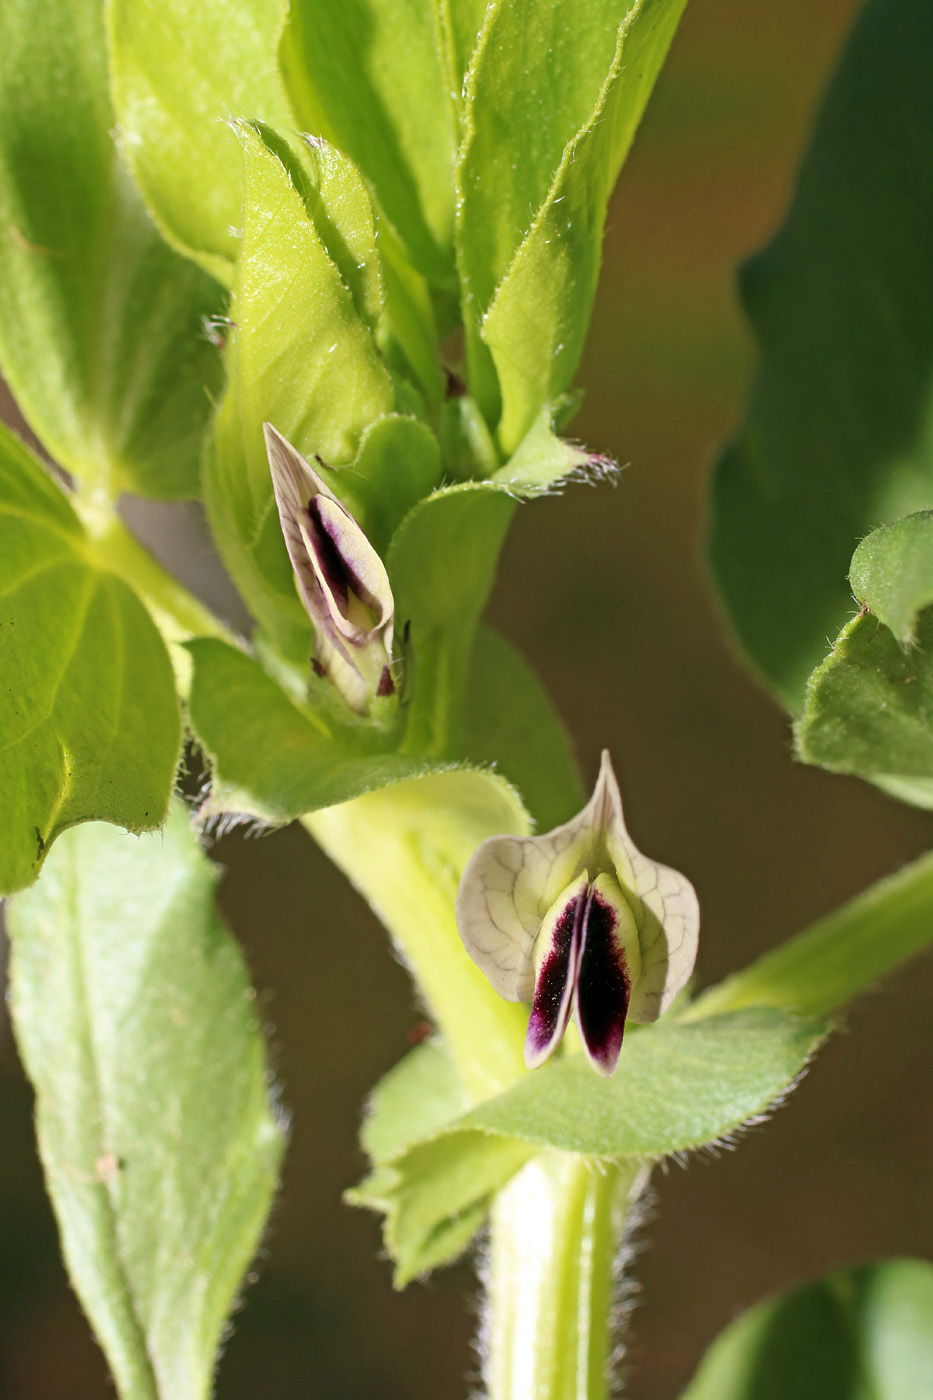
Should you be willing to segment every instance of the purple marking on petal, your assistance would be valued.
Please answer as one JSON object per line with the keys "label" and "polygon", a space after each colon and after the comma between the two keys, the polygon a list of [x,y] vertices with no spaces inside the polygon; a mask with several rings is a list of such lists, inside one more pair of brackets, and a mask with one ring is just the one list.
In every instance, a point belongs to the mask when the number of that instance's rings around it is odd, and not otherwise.
{"label": "purple marking on petal", "polygon": [[381,673],[376,693],[378,697],[392,696],[395,692],[395,685],[390,672],[388,666],[384,666]]}
{"label": "purple marking on petal", "polygon": [[583,918],[582,939],[575,997],[577,1024],[588,1056],[595,1069],[606,1076],[612,1074],[616,1067],[622,1045],[630,992],[630,982],[623,953],[615,934],[617,919],[612,906],[590,886]]}
{"label": "purple marking on petal", "polygon": [[585,885],[563,910],[553,931],[551,947],[545,956],[537,973],[533,1002],[525,1042],[525,1059],[530,1068],[539,1065],[549,1056],[563,1035],[570,1014],[583,918],[587,900],[587,890]]}
{"label": "purple marking on petal", "polygon": [[325,582],[341,614],[346,618],[349,588],[354,581],[336,542],[322,520],[317,505],[317,497],[308,501],[306,509],[309,536],[313,546],[316,561]]}

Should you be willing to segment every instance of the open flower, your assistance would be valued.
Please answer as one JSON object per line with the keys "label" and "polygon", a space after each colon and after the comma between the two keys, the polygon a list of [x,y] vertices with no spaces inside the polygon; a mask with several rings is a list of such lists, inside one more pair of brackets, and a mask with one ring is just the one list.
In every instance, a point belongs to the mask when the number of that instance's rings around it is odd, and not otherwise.
{"label": "open flower", "polygon": [[556,1048],[573,1014],[590,1064],[601,1074],[610,1075],[618,1063],[626,1019],[642,1023],[657,1020],[690,978],[697,950],[700,911],[693,887],[683,875],[640,854],[626,831],[618,785],[607,750],[603,752],[599,776],[591,800],[573,820],[538,837],[496,836],[481,843],[464,871],[457,897],[457,924],[467,952],[505,1000],[532,1002],[524,1055],[529,1069],[541,1065]]}
{"label": "open flower", "polygon": [[302,598],[314,628],[316,645],[315,669],[328,676],[354,711],[365,713],[374,697],[394,693],[391,665],[393,637],[394,601],[384,564],[359,525],[304,457],[270,423],[264,423],[264,435],[281,526]]}

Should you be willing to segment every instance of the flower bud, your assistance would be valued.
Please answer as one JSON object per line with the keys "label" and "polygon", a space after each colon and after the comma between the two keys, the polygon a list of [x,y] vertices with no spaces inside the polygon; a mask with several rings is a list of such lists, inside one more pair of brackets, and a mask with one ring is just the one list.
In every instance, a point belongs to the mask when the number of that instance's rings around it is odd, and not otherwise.
{"label": "flower bud", "polygon": [[366,714],[375,696],[391,695],[395,689],[391,671],[394,612],[394,601],[385,566],[360,526],[303,456],[270,423],[265,423],[264,435],[281,526],[301,596],[315,632],[315,670],[329,678],[353,710]]}
{"label": "flower bud", "polygon": [[647,859],[638,851],[625,828],[618,785],[606,751],[592,798],[579,815],[541,837],[494,836],[480,844],[464,871],[457,897],[457,923],[466,950],[503,998],[532,1002],[525,1051],[527,1067],[536,1068],[554,1051],[573,1015],[589,1062],[600,1074],[610,1075],[617,1065],[627,1019],[643,1023],[657,1019],[687,982],[694,966],[699,928],[699,908],[692,885],[682,874]]}

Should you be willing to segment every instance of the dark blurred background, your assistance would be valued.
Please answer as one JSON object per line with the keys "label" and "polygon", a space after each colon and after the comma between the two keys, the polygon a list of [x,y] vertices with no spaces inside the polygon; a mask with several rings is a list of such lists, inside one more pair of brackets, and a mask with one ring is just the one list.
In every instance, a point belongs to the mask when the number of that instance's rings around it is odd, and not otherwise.
{"label": "dark blurred background", "polygon": [[[508,545],[489,616],[535,665],[574,733],[588,782],[603,744],[612,747],[634,836],[644,850],[690,873],[702,898],[704,929],[697,975],[702,986],[748,961],[929,845],[931,817],[893,803],[866,785],[794,764],[786,721],[733,656],[701,560],[706,482],[716,449],[737,419],[754,356],[733,293],[733,265],[766,238],[784,209],[815,101],[854,8],[852,0],[692,0],[611,208],[603,276],[581,380],[587,396],[573,432],[628,465],[617,488],[582,489],[522,508]],[[375,1080],[403,1054],[420,1013],[379,925],[296,827],[256,840],[227,836],[216,852],[227,871],[221,898],[263,998],[274,1063],[294,1120],[284,1184],[257,1272],[219,1368],[219,1400],[456,1400],[475,1386],[475,1281],[465,1263],[395,1295],[375,1218],[342,1206],[340,1193],[364,1171],[355,1136],[362,1101]],[[630,1400],[674,1400],[708,1342],[741,1306],[839,1262],[895,1253],[933,1256],[931,1080],[933,1065],[933,958],[915,963],[856,1006],[788,1105],[725,1156],[656,1174],[656,1208],[637,1267],[640,1292],[628,1357]],[[4,1027],[0,1052],[0,1400],[97,1400],[113,1391],[64,1276],[32,1146],[30,1097]],[[205,564],[196,532],[179,535],[175,512],[152,508],[140,527],[184,543],[188,574]]]}

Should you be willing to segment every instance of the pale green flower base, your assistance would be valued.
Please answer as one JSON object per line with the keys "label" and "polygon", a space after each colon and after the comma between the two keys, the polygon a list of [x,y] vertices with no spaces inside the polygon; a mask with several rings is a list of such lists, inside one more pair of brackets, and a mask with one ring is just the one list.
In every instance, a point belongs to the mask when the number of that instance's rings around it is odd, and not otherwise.
{"label": "pale green flower base", "polygon": [[481,1339],[487,1400],[605,1400],[612,1392],[612,1362],[619,1319],[614,1305],[626,1223],[648,1179],[648,1169],[635,1162],[620,1165],[551,1150],[536,1155],[498,1195],[493,1209],[485,1279],[486,1299]]}

